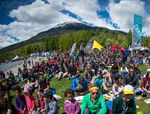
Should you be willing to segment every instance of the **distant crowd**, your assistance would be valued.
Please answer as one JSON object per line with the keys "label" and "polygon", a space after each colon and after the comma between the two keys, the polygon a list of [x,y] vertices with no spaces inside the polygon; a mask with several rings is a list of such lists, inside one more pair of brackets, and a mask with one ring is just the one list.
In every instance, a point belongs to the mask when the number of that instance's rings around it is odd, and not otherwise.
{"label": "distant crowd", "polygon": [[[23,69],[19,68],[16,77],[11,70],[5,74],[3,71],[0,71],[0,114],[59,114],[58,106],[59,102],[62,96],[57,95],[56,89],[50,86],[52,78],[56,78],[61,81],[62,78],[66,78],[66,80],[71,80],[71,87],[65,89],[67,90],[63,93],[66,98],[64,102],[64,114],[129,114],[137,114],[137,107],[135,101],[136,94],[142,97],[150,97],[150,59],[148,58],[150,54],[149,50],[144,51],[136,51],[131,53],[129,50],[121,49],[114,50],[106,49],[101,52],[97,52],[85,53],[84,50],[77,51],[71,55],[69,51],[65,51],[62,53],[56,52],[48,55],[46,60],[41,58],[36,62],[29,59],[25,59],[23,65]],[[139,65],[143,65],[141,64],[146,64],[146,72],[142,76]],[[13,92],[15,92],[15,97],[10,94]]]}

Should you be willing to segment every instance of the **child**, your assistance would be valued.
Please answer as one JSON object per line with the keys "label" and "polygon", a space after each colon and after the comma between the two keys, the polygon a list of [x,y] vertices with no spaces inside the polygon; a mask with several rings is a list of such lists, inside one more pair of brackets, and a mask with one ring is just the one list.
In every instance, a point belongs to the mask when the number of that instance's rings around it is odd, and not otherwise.
{"label": "child", "polygon": [[35,114],[36,112],[36,106],[34,97],[31,92],[32,90],[31,86],[27,85],[25,85],[24,90],[26,96],[25,97],[28,111],[28,114]]}
{"label": "child", "polygon": [[114,77],[115,83],[113,85],[112,89],[113,93],[115,96],[116,97],[117,97],[123,93],[123,86],[121,82],[121,76],[118,75]]}
{"label": "child", "polygon": [[47,114],[58,114],[58,106],[56,100],[55,101],[51,92],[46,92],[48,93],[44,93],[43,96],[46,106],[46,109],[44,110],[46,113]]}
{"label": "child", "polygon": [[44,101],[44,98],[43,98],[41,93],[40,92],[36,93],[38,94],[38,106],[39,104],[38,112],[39,110],[40,114],[44,114],[45,113],[46,105]]}
{"label": "child", "polygon": [[18,85],[16,88],[16,98],[15,96],[16,106],[18,114],[27,114],[27,110],[25,98],[22,94],[21,96],[21,89]]}
{"label": "child", "polygon": [[80,107],[78,103],[74,98],[74,92],[70,89],[66,89],[65,93],[65,97],[67,98],[64,103],[64,107],[66,114],[79,114],[80,110]]}

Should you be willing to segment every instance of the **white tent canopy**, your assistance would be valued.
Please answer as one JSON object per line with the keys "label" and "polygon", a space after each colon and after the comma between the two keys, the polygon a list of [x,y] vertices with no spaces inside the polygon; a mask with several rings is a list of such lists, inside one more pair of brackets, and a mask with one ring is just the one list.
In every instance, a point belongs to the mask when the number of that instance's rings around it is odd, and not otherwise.
{"label": "white tent canopy", "polygon": [[20,59],[19,58],[19,56],[17,54],[12,60],[12,61]]}

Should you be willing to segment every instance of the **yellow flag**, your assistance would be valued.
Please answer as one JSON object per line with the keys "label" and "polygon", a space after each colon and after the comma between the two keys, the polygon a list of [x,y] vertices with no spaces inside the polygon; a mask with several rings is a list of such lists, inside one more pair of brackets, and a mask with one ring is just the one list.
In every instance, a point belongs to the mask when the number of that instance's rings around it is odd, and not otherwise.
{"label": "yellow flag", "polygon": [[92,50],[95,48],[101,51],[102,50],[100,49],[104,47],[102,46],[95,40],[94,40],[92,48]]}

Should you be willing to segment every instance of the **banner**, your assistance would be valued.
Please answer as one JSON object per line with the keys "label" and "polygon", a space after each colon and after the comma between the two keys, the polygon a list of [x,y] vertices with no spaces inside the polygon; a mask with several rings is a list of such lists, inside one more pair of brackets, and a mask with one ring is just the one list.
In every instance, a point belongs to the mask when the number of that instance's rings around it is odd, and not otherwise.
{"label": "banner", "polygon": [[96,48],[97,49],[101,51],[101,49],[104,47],[102,46],[95,40],[94,40],[92,48],[92,50]]}
{"label": "banner", "polygon": [[133,31],[132,42],[132,46],[133,50],[136,49],[140,49],[141,47],[142,35],[143,37],[142,28],[142,17],[138,15],[134,15],[134,20]]}
{"label": "banner", "polygon": [[76,46],[76,44],[75,42],[72,46],[72,48],[70,54],[70,55],[74,55]]}
{"label": "banner", "polygon": [[87,44],[85,48],[84,47],[84,52],[85,54],[90,52],[92,47],[92,40],[90,40]]}
{"label": "banner", "polygon": [[80,45],[79,51],[80,50],[82,50],[83,44],[82,42]]}

